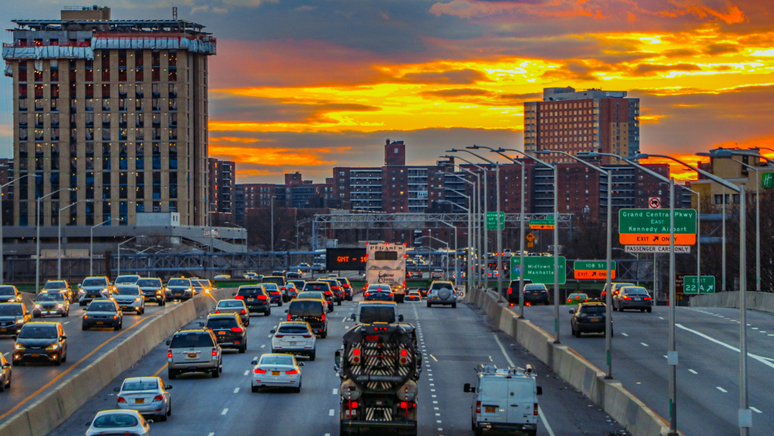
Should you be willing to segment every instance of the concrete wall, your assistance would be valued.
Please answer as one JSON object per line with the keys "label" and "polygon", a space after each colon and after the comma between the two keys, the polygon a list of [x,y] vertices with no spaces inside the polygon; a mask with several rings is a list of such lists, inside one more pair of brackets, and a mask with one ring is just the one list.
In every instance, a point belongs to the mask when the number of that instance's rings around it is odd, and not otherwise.
{"label": "concrete wall", "polygon": [[119,345],[102,355],[92,363],[26,408],[14,415],[0,426],[0,435],[29,436],[44,436],[53,430],[92,397],[173,333],[195,319],[208,313],[215,304],[214,300],[230,298],[234,289],[214,290],[212,297],[203,295],[153,315],[135,330],[126,330],[128,334]]}
{"label": "concrete wall", "polygon": [[[739,308],[740,296],[740,292],[721,292],[719,293],[695,296],[690,299],[690,305],[693,307],[716,307]],[[774,293],[754,292],[747,291],[747,308],[751,310],[756,310],[774,313]]]}
{"label": "concrete wall", "polygon": [[665,421],[623,387],[616,379],[606,380],[604,372],[597,368],[568,346],[560,344],[554,344],[552,335],[527,320],[519,320],[518,315],[509,308],[498,304],[496,293],[477,290],[473,290],[468,297],[468,301],[478,305],[500,329],[514,338],[540,360],[552,368],[556,374],[579,390],[621,424],[634,436],[667,435],[669,428]]}

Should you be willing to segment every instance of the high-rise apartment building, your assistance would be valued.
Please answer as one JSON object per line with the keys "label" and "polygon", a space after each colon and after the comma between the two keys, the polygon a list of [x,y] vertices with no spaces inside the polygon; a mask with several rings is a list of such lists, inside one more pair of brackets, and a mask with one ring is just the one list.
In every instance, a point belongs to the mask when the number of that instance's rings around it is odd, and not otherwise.
{"label": "high-rise apartment building", "polygon": [[17,177],[32,173],[36,174],[14,185],[14,224],[19,226],[35,225],[36,199],[63,189],[73,189],[46,197],[39,212],[42,226],[56,225],[58,208],[78,202],[61,215],[64,223],[86,227],[110,219],[123,225],[134,225],[137,212],[179,212],[182,226],[206,226],[208,83],[208,57],[215,54],[216,40],[199,24],[181,20],[111,20],[109,8],[95,7],[64,9],[59,20],[14,20],[13,43],[4,45],[5,74],[13,79],[14,173]]}
{"label": "high-rise apartment building", "polygon": [[[626,97],[627,91],[606,91],[594,89],[576,92],[574,88],[545,88],[542,101],[524,103],[524,147],[526,152],[532,155],[537,151],[548,150],[559,150],[572,154],[579,152],[599,152],[615,154],[621,156],[633,156],[639,152],[640,137],[639,122],[639,99]],[[551,157],[552,162],[570,162],[569,158],[556,155]],[[603,163],[614,163],[618,159],[604,158]]]}

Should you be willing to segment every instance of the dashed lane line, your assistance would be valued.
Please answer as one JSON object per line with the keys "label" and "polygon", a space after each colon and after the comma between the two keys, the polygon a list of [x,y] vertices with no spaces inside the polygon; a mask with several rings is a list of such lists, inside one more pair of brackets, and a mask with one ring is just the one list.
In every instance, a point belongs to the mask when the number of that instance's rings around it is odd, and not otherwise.
{"label": "dashed lane line", "polygon": [[240,388],[238,387],[234,389],[233,393],[236,394],[239,392]]}
{"label": "dashed lane line", "polygon": [[749,408],[757,413],[762,414],[763,412],[758,409],[754,407],[751,407]]}
{"label": "dashed lane line", "polygon": [[[683,330],[687,331],[712,342],[722,346],[738,353],[741,351],[739,349],[723,342],[713,338],[710,336],[695,330],[686,327],[681,324],[675,324],[675,326]],[[748,352],[747,355],[752,358],[758,361],[771,368],[774,368],[774,364],[767,358],[753,354]]]}
{"label": "dashed lane line", "polygon": [[649,347],[649,345],[643,342],[641,342],[641,346],[642,345],[645,347]]}
{"label": "dashed lane line", "polygon": [[335,409],[330,409],[329,412],[329,416],[334,416],[335,411],[333,410]]}
{"label": "dashed lane line", "polygon": [[250,371],[248,370],[247,369],[244,373],[244,376],[247,376],[248,375]]}
{"label": "dashed lane line", "polygon": [[228,408],[224,408],[222,412],[221,411],[221,415],[225,415],[227,414],[229,409]]}
{"label": "dashed lane line", "polygon": [[692,369],[688,369],[688,371],[695,375],[698,375],[698,372]]}
{"label": "dashed lane line", "polygon": [[716,387],[718,390],[724,393],[725,393],[729,392],[723,388],[718,386],[719,387]]}

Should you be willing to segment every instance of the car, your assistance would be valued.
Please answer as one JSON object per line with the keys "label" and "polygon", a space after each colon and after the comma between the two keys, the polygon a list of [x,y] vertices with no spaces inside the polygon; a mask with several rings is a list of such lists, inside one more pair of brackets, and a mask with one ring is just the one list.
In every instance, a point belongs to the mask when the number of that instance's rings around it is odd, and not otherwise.
{"label": "car", "polygon": [[88,330],[93,327],[101,328],[110,327],[117,331],[122,329],[123,314],[117,302],[110,300],[94,300],[88,305],[82,318],[82,330]]}
{"label": "car", "polygon": [[287,283],[288,284],[292,283],[294,286],[298,294],[299,293],[303,291],[306,281],[304,280],[298,279],[294,279],[296,280],[288,280]]}
{"label": "car", "polygon": [[167,301],[176,300],[187,300],[193,298],[195,291],[191,279],[185,278],[174,278],[169,280],[165,289],[165,297]]}
{"label": "car", "polygon": [[487,277],[491,278],[495,278],[499,277],[499,270],[495,269],[493,269],[488,272],[487,273]]}
{"label": "car", "polygon": [[40,292],[49,291],[58,291],[64,294],[67,299],[71,302],[75,301],[74,300],[74,296],[72,291],[67,281],[63,280],[49,280],[44,286]]}
{"label": "car", "polygon": [[545,284],[541,284],[525,283],[524,288],[524,295],[525,305],[535,305],[537,304],[550,305],[549,292]]}
{"label": "car", "polygon": [[324,293],[315,291],[305,291],[298,294],[296,298],[298,300],[305,299],[322,300],[325,306],[327,314],[328,313],[333,311],[333,306],[332,302],[328,301]]}
{"label": "car", "polygon": [[[618,293],[620,289],[621,288],[627,286],[639,286],[633,283],[617,282],[615,283],[611,283],[611,286],[613,290],[612,297],[614,298]],[[605,285],[600,297],[603,302],[606,298],[607,292],[607,285]]]}
{"label": "car", "polygon": [[428,309],[434,305],[451,305],[452,308],[456,308],[457,300],[457,295],[452,282],[448,281],[432,281],[428,294],[426,302]]}
{"label": "car", "polygon": [[238,313],[217,313],[208,315],[205,325],[206,328],[213,332],[217,341],[221,348],[232,348],[237,349],[239,353],[245,353],[247,348],[247,330]]}
{"label": "car", "polygon": [[374,285],[369,285],[363,295],[365,301],[395,301],[393,293],[389,285],[381,285],[378,284]]}
{"label": "car", "polygon": [[344,299],[348,301],[352,301],[353,299],[353,289],[348,279],[344,277],[337,277],[336,279],[340,282],[343,288],[343,293]]}
{"label": "car", "polygon": [[316,272],[325,272],[326,268],[326,265],[323,263],[314,263],[312,266],[312,270]]}
{"label": "car", "polygon": [[116,278],[116,279],[114,283],[115,286],[124,285],[134,285],[139,281],[141,277],[138,275],[121,275]]}
{"label": "car", "polygon": [[[568,310],[572,315],[570,322],[571,324],[571,331],[574,336],[580,338],[582,333],[605,333],[606,325],[606,304],[599,302],[585,302],[577,305],[576,308]],[[612,324],[611,319],[611,335],[613,335]]]}
{"label": "car", "polygon": [[273,335],[271,341],[272,353],[283,353],[308,356],[310,361],[316,360],[316,338],[308,322],[298,321],[284,321],[279,323],[276,329],[270,331]]}
{"label": "car", "polygon": [[387,323],[391,324],[403,322],[404,316],[398,314],[397,303],[393,302],[360,302],[357,308],[357,312],[350,315],[349,320],[360,324]]}
{"label": "car", "polygon": [[204,283],[200,281],[201,280],[195,278],[191,278],[191,283],[194,290],[194,296],[197,294],[202,294],[206,293],[206,289]]}
{"label": "car", "polygon": [[284,278],[285,278],[286,272],[286,270],[282,269],[276,269],[272,271],[272,276],[280,276]]}
{"label": "car", "polygon": [[172,380],[182,373],[200,372],[209,373],[214,378],[218,378],[222,372],[222,350],[213,333],[207,329],[182,329],[175,332],[171,340],[167,341],[168,351],[167,355],[168,371],[168,378]]}
{"label": "car", "polygon": [[311,327],[313,332],[322,338],[326,338],[328,331],[328,321],[326,315],[325,303],[321,300],[316,300],[296,299],[290,302],[287,312],[287,321],[300,321],[307,322]]}
{"label": "car", "polygon": [[263,354],[259,360],[254,360],[250,363],[255,365],[252,372],[253,376],[251,382],[252,392],[259,392],[261,387],[291,387],[295,393],[301,392],[302,382],[302,376],[300,367],[304,364],[297,362],[294,356],[289,354],[273,354]]}
{"label": "car", "polygon": [[274,283],[262,283],[262,285],[266,291],[269,297],[271,304],[276,304],[279,306],[283,306],[284,300],[284,296],[277,285]]}
{"label": "car", "polygon": [[15,286],[9,285],[2,285],[0,288],[0,304],[5,303],[22,303],[22,295]]}
{"label": "car", "polygon": [[408,301],[412,301],[421,302],[421,298],[422,298],[419,292],[417,291],[409,291],[409,293],[405,296],[405,300]]}
{"label": "car", "polygon": [[283,298],[283,302],[289,301],[286,296],[285,292],[286,292],[285,286],[287,282],[284,276],[272,275],[274,276],[266,276],[261,279],[261,284],[276,284],[277,288],[282,294]]}
{"label": "car", "polygon": [[96,299],[111,299],[113,287],[107,277],[102,277],[88,277],[78,286],[79,290],[79,303],[81,307],[85,306],[93,300]]}
{"label": "car", "polygon": [[86,436],[117,435],[150,436],[150,425],[137,410],[126,410],[116,409],[114,410],[107,410],[98,412],[86,431]]}
{"label": "car", "polygon": [[232,294],[235,299],[244,301],[249,313],[258,312],[262,313],[266,316],[271,316],[271,305],[269,300],[269,296],[262,285],[244,285],[239,287],[238,291]]}
{"label": "car", "polygon": [[622,312],[627,309],[638,309],[642,312],[646,311],[650,313],[652,310],[652,298],[645,288],[634,286],[621,287],[618,294],[613,296],[613,302],[612,309],[615,311],[620,311]]}
{"label": "car", "polygon": [[155,302],[159,306],[164,306],[166,302],[166,298],[162,281],[158,278],[141,278],[136,285],[138,286],[145,297],[145,302],[151,301]]}
{"label": "car", "polygon": [[41,362],[52,363],[58,367],[67,360],[67,338],[62,324],[58,322],[27,322],[19,331],[14,347],[13,356],[13,365],[22,365],[28,362]]}
{"label": "car", "polygon": [[263,277],[263,275],[258,274],[254,272],[247,272],[244,274],[244,278],[246,279],[253,280],[261,280]]}
{"label": "car", "polygon": [[421,296],[421,297],[426,298],[427,295],[429,291],[429,287],[419,287],[418,290]]}
{"label": "car", "polygon": [[285,287],[286,289],[286,293],[288,300],[289,301],[297,297],[298,293],[298,290],[293,282],[288,282]]}
{"label": "car", "polygon": [[317,281],[313,282],[307,282],[304,287],[304,292],[309,291],[315,291],[323,293],[328,304],[328,308],[331,313],[334,309],[334,295],[332,289],[331,291],[330,283],[321,281]]}
{"label": "car", "polygon": [[[214,276],[213,280],[227,280],[231,279],[231,276],[226,274],[222,274]],[[246,277],[244,278],[249,278],[247,277]]]}
{"label": "car", "polygon": [[343,288],[341,284],[338,280],[329,278],[327,279],[322,279],[319,281],[328,283],[330,286],[334,296],[334,300],[337,305],[341,305],[344,298],[343,295]]}
{"label": "car", "polygon": [[589,302],[588,301],[588,295],[584,293],[571,293],[568,297],[566,303],[566,305],[572,305]]}
{"label": "car", "polygon": [[205,291],[205,292],[210,293],[213,291],[213,286],[210,281],[209,279],[198,279],[199,283],[204,287]]}
{"label": "car", "polygon": [[11,388],[12,376],[12,365],[8,361],[4,355],[0,352],[0,392],[2,392],[7,388]]}
{"label": "car", "polygon": [[159,376],[142,376],[140,377],[132,377],[126,378],[118,389],[117,402],[117,408],[123,410],[134,410],[142,415],[155,417],[156,420],[163,422],[172,414],[172,402],[171,395],[169,391],[173,387],[170,385],[165,385]]}
{"label": "car", "polygon": [[32,318],[40,318],[46,316],[53,316],[68,317],[69,315],[70,303],[61,292],[57,291],[49,292],[41,292],[36,298],[32,313]]}
{"label": "car", "polygon": [[130,311],[138,314],[144,314],[145,308],[145,297],[139,286],[135,285],[117,285],[113,294],[115,299],[122,311]]}
{"label": "car", "polygon": [[302,269],[293,268],[288,271],[287,270],[286,276],[288,279],[293,278],[301,278],[303,274]]}
{"label": "car", "polygon": [[439,268],[436,268],[431,271],[431,279],[440,278],[442,279],[444,276],[445,272],[444,270]]}
{"label": "car", "polygon": [[24,325],[31,320],[31,315],[23,303],[4,303],[0,305],[0,335],[10,335],[15,337]]}
{"label": "car", "polygon": [[239,316],[242,322],[245,326],[249,326],[250,317],[247,306],[242,299],[223,299],[218,302],[214,309],[216,314],[221,313],[233,313]]}

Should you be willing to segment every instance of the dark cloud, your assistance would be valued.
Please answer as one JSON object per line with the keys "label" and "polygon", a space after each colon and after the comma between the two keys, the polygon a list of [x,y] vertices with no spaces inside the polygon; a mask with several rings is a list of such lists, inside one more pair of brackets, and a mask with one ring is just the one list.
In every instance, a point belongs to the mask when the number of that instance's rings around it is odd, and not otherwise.
{"label": "dark cloud", "polygon": [[481,89],[471,88],[462,88],[460,89],[446,89],[434,91],[429,91],[421,92],[420,95],[434,97],[448,98],[449,97],[453,98],[456,97],[481,96],[491,95],[489,91]]}
{"label": "dark cloud", "polygon": [[682,71],[686,72],[697,71],[701,71],[701,68],[699,66],[692,64],[679,64],[669,65],[647,64],[640,64],[632,71],[638,75],[646,75],[653,74],[659,72]]}
{"label": "dark cloud", "polygon": [[703,52],[709,55],[714,55],[730,53],[735,53],[739,51],[740,47],[735,44],[729,44],[711,44],[706,47]]}
{"label": "dark cloud", "polygon": [[299,102],[295,100],[245,96],[227,95],[228,96],[211,98],[210,103],[211,114],[210,119],[216,121],[229,121],[262,123],[279,122],[296,123],[330,121],[325,115],[330,112],[353,111],[376,111],[380,108],[359,104],[344,104],[325,101],[311,101]]}
{"label": "dark cloud", "polygon": [[409,73],[399,78],[396,78],[396,82],[402,82],[418,84],[472,84],[478,82],[490,80],[482,72],[470,69],[463,69],[461,70],[453,70],[438,72],[431,72]]}
{"label": "dark cloud", "polygon": [[700,54],[700,52],[694,49],[686,48],[678,49],[667,50],[661,53],[660,55],[668,58],[679,57],[685,57],[692,56]]}

